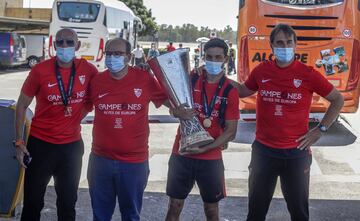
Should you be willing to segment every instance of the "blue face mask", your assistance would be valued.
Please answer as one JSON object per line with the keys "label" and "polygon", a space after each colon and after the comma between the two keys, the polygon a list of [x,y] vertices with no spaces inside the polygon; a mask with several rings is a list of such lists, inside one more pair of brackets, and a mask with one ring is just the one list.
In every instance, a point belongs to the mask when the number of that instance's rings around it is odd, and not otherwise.
{"label": "blue face mask", "polygon": [[213,75],[219,75],[223,70],[223,62],[214,62],[206,60],[205,63],[205,68],[208,74]]}
{"label": "blue face mask", "polygon": [[68,47],[64,48],[60,47],[57,47],[56,50],[56,55],[60,60],[61,61],[65,63],[69,63],[75,56],[75,47]]}
{"label": "blue face mask", "polygon": [[116,56],[110,55],[112,56],[106,56],[105,59],[105,64],[107,68],[108,68],[111,73],[117,73],[121,71],[125,66],[125,57],[123,56]]}
{"label": "blue face mask", "polygon": [[291,61],[294,57],[294,48],[274,48],[274,53],[276,57],[277,60],[281,62],[287,63]]}

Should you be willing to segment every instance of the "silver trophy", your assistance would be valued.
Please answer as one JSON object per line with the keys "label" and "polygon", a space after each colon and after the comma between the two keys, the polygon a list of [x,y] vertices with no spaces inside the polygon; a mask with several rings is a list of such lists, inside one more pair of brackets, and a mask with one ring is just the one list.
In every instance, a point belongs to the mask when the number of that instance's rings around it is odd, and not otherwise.
{"label": "silver trophy", "polygon": [[[194,104],[189,76],[190,70],[189,49],[183,48],[185,49],[179,49],[159,56],[148,61],[151,69],[167,93],[172,106],[177,107],[183,104],[189,108],[194,108]],[[198,118],[196,116],[189,120],[180,120],[180,131],[181,135],[180,142],[180,152],[184,152],[188,148],[205,145],[212,142],[214,140],[206,130],[202,126]]]}

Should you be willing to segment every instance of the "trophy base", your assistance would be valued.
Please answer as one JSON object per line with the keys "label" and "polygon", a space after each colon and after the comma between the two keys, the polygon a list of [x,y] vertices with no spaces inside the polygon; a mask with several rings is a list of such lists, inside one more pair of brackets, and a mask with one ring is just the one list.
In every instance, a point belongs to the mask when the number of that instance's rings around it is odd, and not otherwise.
{"label": "trophy base", "polygon": [[193,147],[200,147],[208,144],[214,141],[214,137],[213,139],[208,132],[204,130],[205,131],[200,131],[196,133],[189,135],[185,137],[182,136],[180,140],[180,147],[179,152],[183,152],[187,150],[185,149],[190,149]]}

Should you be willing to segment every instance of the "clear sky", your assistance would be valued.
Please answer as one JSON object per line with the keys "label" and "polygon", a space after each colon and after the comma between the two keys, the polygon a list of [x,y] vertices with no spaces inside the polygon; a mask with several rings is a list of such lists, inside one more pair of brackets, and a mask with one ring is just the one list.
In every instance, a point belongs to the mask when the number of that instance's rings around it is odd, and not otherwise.
{"label": "clear sky", "polygon": [[146,7],[152,9],[153,15],[155,17],[158,24],[164,24],[181,25],[185,23],[190,23],[195,25],[199,27],[202,26],[207,26],[210,28],[223,29],[226,25],[230,25],[233,29],[237,30],[237,21],[236,17],[238,12],[239,5],[239,0],[143,0]]}
{"label": "clear sky", "polygon": [[[238,12],[238,8],[239,0],[143,0],[145,5],[148,9],[151,8],[157,23],[162,24],[181,25],[185,23],[190,23],[199,27],[202,26],[207,26],[210,28],[223,29],[226,25],[230,25],[235,31],[237,28],[237,21],[236,17]],[[29,7],[29,5],[34,8],[38,7],[45,8],[51,8],[53,0],[24,0],[24,7]]]}

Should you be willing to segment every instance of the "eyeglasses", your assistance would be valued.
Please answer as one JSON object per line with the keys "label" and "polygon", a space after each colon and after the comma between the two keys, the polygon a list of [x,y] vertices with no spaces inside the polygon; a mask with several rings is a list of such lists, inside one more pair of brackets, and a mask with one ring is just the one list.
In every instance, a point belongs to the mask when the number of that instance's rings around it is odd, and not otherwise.
{"label": "eyeglasses", "polygon": [[122,51],[106,51],[105,54],[107,56],[113,56],[118,57],[127,55],[127,53]]}
{"label": "eyeglasses", "polygon": [[61,47],[59,46],[64,46],[65,42],[67,46],[72,47],[75,45],[75,41],[73,40],[69,40],[59,39],[55,41],[56,45],[56,46]]}

